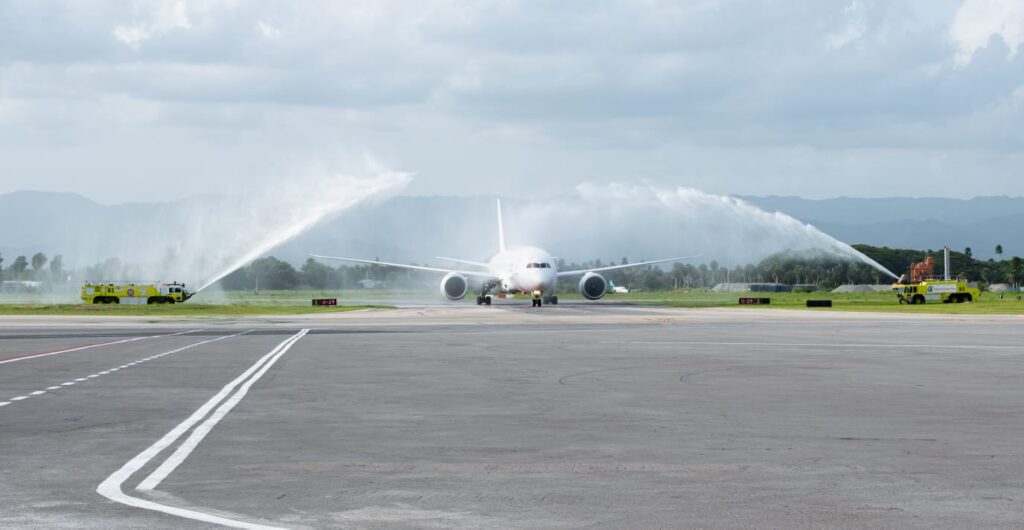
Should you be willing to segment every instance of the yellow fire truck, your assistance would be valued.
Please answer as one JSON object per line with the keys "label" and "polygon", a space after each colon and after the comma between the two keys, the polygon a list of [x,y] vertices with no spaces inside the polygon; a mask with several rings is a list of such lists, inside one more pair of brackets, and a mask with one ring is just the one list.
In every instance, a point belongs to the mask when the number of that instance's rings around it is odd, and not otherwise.
{"label": "yellow fire truck", "polygon": [[980,289],[971,286],[963,279],[950,280],[938,279],[926,279],[917,283],[897,284],[892,285],[901,304],[923,304],[927,302],[957,303],[972,302],[980,297]]}
{"label": "yellow fire truck", "polygon": [[943,254],[944,258],[944,274],[942,278],[933,276],[934,268],[934,259],[930,256],[923,262],[911,263],[910,272],[910,278],[905,274],[892,286],[901,304],[923,304],[927,302],[957,303],[972,302],[980,297],[980,289],[972,286],[963,278],[954,279],[951,273],[951,260],[949,247],[945,245]]}
{"label": "yellow fire truck", "polygon": [[81,297],[84,303],[91,304],[170,304],[183,302],[189,299],[194,293],[187,291],[184,283],[163,283],[107,282],[105,283],[87,283],[83,285]]}

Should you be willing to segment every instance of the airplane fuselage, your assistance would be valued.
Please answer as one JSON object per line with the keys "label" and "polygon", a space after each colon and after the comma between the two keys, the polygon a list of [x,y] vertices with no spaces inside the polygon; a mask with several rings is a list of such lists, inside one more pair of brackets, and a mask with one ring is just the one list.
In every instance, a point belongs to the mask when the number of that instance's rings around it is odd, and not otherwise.
{"label": "airplane fuselage", "polygon": [[557,265],[554,259],[548,252],[536,247],[516,247],[497,254],[488,262],[488,268],[499,280],[497,287],[500,292],[554,293],[557,282]]}

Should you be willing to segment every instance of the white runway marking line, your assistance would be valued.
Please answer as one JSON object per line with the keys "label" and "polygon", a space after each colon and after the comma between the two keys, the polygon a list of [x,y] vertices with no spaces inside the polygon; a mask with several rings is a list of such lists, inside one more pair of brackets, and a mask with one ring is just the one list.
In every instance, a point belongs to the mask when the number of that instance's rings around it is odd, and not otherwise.
{"label": "white runway marking line", "polygon": [[171,334],[143,336],[97,344],[88,345],[50,352],[36,354],[32,354],[22,357],[4,360],[0,360],[0,365],[8,363],[49,356],[78,351],[105,346],[121,344],[142,340],[168,337],[197,332],[202,330],[190,330]]}
{"label": "white runway marking line", "polygon": [[[82,382],[111,373],[119,369],[113,369],[89,375],[83,378],[78,378],[73,381],[65,382],[58,386],[53,386],[49,387],[44,390],[39,390],[29,393],[28,395],[11,398],[11,401],[21,401],[30,397],[45,394],[47,390],[55,390],[59,389],[63,386],[69,386],[73,385],[77,382]],[[213,339],[203,341],[182,347],[127,365],[126,367],[150,360],[196,347],[202,345],[238,336],[247,333],[253,330],[247,330],[240,333],[218,337]]]}
{"label": "white runway marking line", "polygon": [[[209,425],[202,434],[188,437],[196,443],[243,397],[253,383],[261,377],[293,345],[310,330],[304,329],[281,343],[223,388],[186,419],[111,475],[97,487],[97,492],[110,500],[126,505],[173,515],[193,520],[239,528],[268,529],[272,527],[163,504],[125,494],[122,490],[123,484],[137,472],[204,418],[220,403],[225,402],[210,418],[218,418],[212,422],[204,422],[204,426]],[[160,466],[168,473],[180,464],[180,460],[168,464],[178,455],[183,460],[192,449],[180,449],[188,445],[188,440]],[[146,479],[146,484],[163,480],[156,471]],[[245,385],[226,401],[224,401],[238,386]]]}
{"label": "white runway marking line", "polygon": [[200,424],[172,455],[168,458],[144,480],[140,483],[137,489],[142,490],[152,490],[183,462],[219,421],[231,411],[245,396],[252,385],[265,374],[274,363],[295,343],[309,330],[303,330],[275,356],[265,363],[262,368],[247,381],[229,398],[220,405],[207,420]]}

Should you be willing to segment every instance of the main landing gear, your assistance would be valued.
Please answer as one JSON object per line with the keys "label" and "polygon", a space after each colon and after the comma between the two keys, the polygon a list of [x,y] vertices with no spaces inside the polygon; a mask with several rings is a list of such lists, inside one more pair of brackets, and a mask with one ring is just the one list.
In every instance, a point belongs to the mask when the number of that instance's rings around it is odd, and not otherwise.
{"label": "main landing gear", "polygon": [[540,293],[534,293],[532,302],[532,307],[541,307],[545,304],[556,305],[558,304],[558,296],[544,296],[542,297]]}
{"label": "main landing gear", "polygon": [[479,294],[476,299],[477,305],[485,305],[490,306],[492,302],[492,297],[488,293],[491,289],[495,288],[497,284],[494,282],[486,282],[482,287],[480,296]]}

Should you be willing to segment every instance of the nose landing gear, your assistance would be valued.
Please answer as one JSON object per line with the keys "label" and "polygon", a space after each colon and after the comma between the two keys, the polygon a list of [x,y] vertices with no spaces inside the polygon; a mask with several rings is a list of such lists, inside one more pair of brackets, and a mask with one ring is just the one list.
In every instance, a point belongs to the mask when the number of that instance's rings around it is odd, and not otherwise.
{"label": "nose landing gear", "polygon": [[543,296],[540,291],[533,291],[533,302],[532,307],[541,307],[545,304],[556,305],[558,304],[558,296]]}

